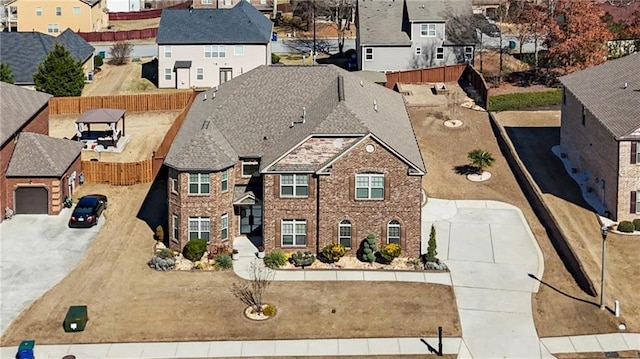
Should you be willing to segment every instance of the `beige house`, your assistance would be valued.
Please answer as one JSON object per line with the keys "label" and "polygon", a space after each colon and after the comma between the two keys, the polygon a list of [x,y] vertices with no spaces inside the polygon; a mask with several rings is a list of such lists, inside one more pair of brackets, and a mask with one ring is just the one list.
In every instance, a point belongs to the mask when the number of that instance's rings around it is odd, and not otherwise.
{"label": "beige house", "polygon": [[561,125],[561,153],[569,159],[576,172],[586,171],[591,174],[586,190],[596,194],[605,205],[608,213],[604,214],[617,221],[640,218],[640,73],[639,69],[640,54],[634,54],[559,78],[564,86]]}
{"label": "beige house", "polygon": [[19,31],[23,32],[34,31],[56,36],[66,29],[69,28],[77,32],[86,32],[99,31],[108,26],[108,14],[106,6],[106,0],[58,0],[54,1],[48,0],[12,0],[7,5],[7,28],[11,31]]}

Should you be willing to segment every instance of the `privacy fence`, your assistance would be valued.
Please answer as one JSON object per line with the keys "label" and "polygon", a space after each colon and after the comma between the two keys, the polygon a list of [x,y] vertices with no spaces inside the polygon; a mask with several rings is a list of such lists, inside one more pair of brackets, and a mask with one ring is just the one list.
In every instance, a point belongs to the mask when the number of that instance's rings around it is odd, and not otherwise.
{"label": "privacy fence", "polygon": [[50,115],[72,114],[81,114],[87,110],[101,108],[107,108],[124,109],[128,112],[167,111],[176,110],[180,110],[184,108],[190,100],[193,93],[190,91],[161,93],[147,94],[117,95],[109,96],[79,97],[55,97],[50,99],[49,104],[49,111]]}
{"label": "privacy fence", "polygon": [[94,32],[78,32],[77,34],[81,37],[88,42],[109,42],[133,40],[155,38],[157,35],[157,28],[146,28],[142,29],[123,31],[116,31]]}

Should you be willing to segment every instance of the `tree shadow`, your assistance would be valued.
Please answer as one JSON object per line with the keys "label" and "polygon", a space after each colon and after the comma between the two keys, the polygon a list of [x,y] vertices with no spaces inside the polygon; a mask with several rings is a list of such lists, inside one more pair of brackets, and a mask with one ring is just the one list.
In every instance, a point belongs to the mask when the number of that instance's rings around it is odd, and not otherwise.
{"label": "tree shadow", "polygon": [[542,280],[538,278],[533,274],[528,272],[528,276],[533,279],[548,287],[556,292],[574,300],[595,306],[599,306],[599,303],[594,302],[580,298],[574,296],[565,292]]}
{"label": "tree shadow", "polygon": [[474,166],[470,165],[466,164],[468,165],[461,165],[453,167],[453,169],[457,175],[465,175],[478,174],[478,169]]}
{"label": "tree shadow", "polygon": [[167,179],[168,173],[166,167],[163,166],[156,177],[147,194],[138,212],[136,217],[144,221],[154,233],[157,226],[160,225],[163,227],[165,235],[164,244],[168,246],[168,208],[167,185]]}

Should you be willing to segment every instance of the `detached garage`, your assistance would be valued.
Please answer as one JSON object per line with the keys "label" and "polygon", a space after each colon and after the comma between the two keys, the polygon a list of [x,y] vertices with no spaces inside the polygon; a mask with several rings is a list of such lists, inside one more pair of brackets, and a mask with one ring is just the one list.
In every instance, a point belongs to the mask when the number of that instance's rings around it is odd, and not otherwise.
{"label": "detached garage", "polygon": [[14,190],[15,208],[15,214],[48,214],[49,205],[48,190],[44,187],[19,187]]}

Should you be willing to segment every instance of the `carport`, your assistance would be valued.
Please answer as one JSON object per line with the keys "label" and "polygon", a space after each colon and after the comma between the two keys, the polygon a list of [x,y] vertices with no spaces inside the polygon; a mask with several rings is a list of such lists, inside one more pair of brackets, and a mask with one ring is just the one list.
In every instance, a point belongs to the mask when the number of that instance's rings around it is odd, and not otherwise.
{"label": "carport", "polygon": [[15,208],[15,214],[48,214],[49,203],[48,192],[47,188],[43,187],[19,187],[14,190]]}

